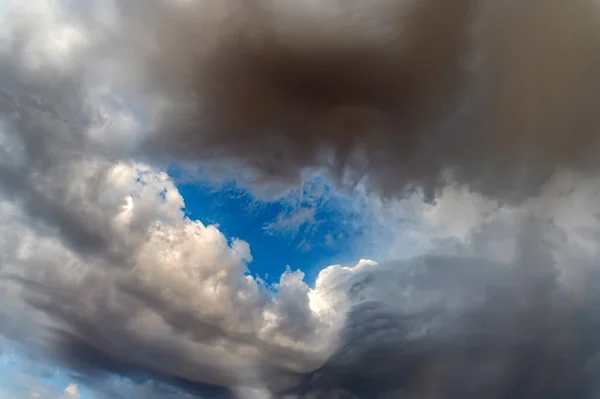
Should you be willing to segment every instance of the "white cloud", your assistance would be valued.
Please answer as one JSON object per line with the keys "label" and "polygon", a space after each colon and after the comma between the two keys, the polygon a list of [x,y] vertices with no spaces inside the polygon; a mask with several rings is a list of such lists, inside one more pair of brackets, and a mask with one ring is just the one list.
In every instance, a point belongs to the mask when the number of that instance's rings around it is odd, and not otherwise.
{"label": "white cloud", "polygon": [[[48,235],[36,229],[34,220],[26,219],[26,224],[19,224],[11,212],[1,214],[6,227],[15,222],[21,237],[16,252],[10,249],[4,254],[13,258],[4,265],[3,272],[45,287],[41,292],[23,292],[24,298],[62,321],[56,323],[70,330],[81,322],[94,327],[95,342],[91,342],[122,361],[144,364],[142,353],[138,355],[130,346],[146,346],[159,351],[166,350],[180,358],[152,365],[158,371],[177,374],[190,379],[235,386],[237,378],[248,379],[257,378],[263,368],[280,368],[284,370],[307,371],[319,365],[334,348],[330,337],[340,326],[332,323],[325,314],[312,312],[309,304],[308,289],[300,274],[285,274],[275,295],[246,273],[246,261],[251,259],[248,245],[241,240],[229,242],[218,229],[183,217],[181,197],[167,177],[144,166],[117,164],[103,171],[102,194],[94,203],[87,201],[89,176],[97,176],[95,163],[70,165],[77,174],[69,173],[69,202],[75,209],[85,205],[86,218],[80,223],[89,223],[97,217],[99,227],[104,226],[103,236],[108,237],[102,252],[87,258],[64,244],[62,236]],[[86,340],[85,331],[80,331],[80,339]],[[205,367],[210,367],[212,374],[206,374]],[[114,323],[119,326],[119,332],[114,331]],[[108,326],[103,320],[113,320]]]}
{"label": "white cloud", "polygon": [[80,397],[78,386],[74,384],[69,384],[65,389],[64,391],[66,395],[67,398],[72,399],[79,399]]}

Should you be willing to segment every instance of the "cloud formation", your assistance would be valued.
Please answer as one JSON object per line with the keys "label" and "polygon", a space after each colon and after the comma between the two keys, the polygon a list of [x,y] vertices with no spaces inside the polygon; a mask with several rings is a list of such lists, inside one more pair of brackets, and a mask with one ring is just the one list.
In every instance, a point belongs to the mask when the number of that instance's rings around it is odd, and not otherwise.
{"label": "cloud formation", "polygon": [[[480,258],[428,257],[403,263],[384,264],[369,272],[351,271],[351,277],[335,276],[337,280],[343,280],[354,303],[342,334],[342,344],[334,356],[307,380],[303,397],[386,398],[425,398],[429,397],[466,398],[486,397],[499,398],[521,397],[590,398],[597,394],[598,371],[594,365],[598,355],[597,326],[598,320],[592,310],[598,302],[597,271],[586,274],[587,282],[575,291],[566,290],[558,281],[553,257],[539,246],[530,247],[533,243],[525,240],[511,265],[484,260]],[[552,228],[546,224],[529,221],[527,237],[535,237],[535,228]]]}
{"label": "cloud formation", "polygon": [[[144,151],[160,159],[221,164],[220,171],[243,168],[244,173],[235,173],[256,182],[296,183],[306,168],[327,170],[344,183],[362,182],[383,195],[407,196],[417,190],[431,200],[450,182],[467,185],[471,190],[509,202],[520,201],[537,192],[558,170],[571,169],[588,173],[597,170],[598,120],[594,105],[597,101],[600,51],[597,3],[591,0],[522,2],[414,0],[379,0],[369,5],[330,0],[318,5],[312,1],[230,0],[221,2],[153,0],[149,2],[92,2],[88,5],[51,4],[40,0],[20,13],[5,30],[12,30],[4,44],[7,63],[35,70],[37,78],[60,90],[55,96],[75,95],[85,86],[102,84],[117,89],[143,121],[143,132],[126,140],[113,135],[98,134],[99,139],[133,149],[142,140]],[[35,19],[42,12],[54,19],[45,24]]]}
{"label": "cloud formation", "polygon": [[589,0],[536,2],[526,6],[518,2],[455,1],[451,4],[441,0],[379,1],[366,7],[358,2],[328,1],[318,5],[312,2],[226,1],[209,7],[206,2],[191,2],[163,9],[141,20],[143,38],[157,44],[149,53],[146,88],[170,99],[163,117],[159,117],[149,144],[182,160],[226,160],[254,170],[256,180],[297,181],[305,168],[325,168],[342,181],[353,183],[360,180],[381,193],[404,196],[418,190],[431,199],[451,181],[467,185],[474,191],[510,202],[519,201],[536,192],[560,169],[597,170],[598,120],[593,103],[597,103],[600,44],[597,3]]}
{"label": "cloud formation", "polygon": [[[27,351],[71,370],[77,378],[62,394],[76,398],[82,385],[105,397],[304,398],[591,398],[599,394],[598,246],[600,240],[597,103],[600,44],[597,3],[585,0],[513,1],[438,0],[357,2],[152,0],[68,2],[32,0],[25,5],[11,2],[0,26],[0,335]],[[305,168],[324,168],[345,182],[365,184],[374,194],[381,222],[413,218],[411,232],[390,223],[386,230],[399,244],[409,236],[420,244],[415,258],[324,268],[311,288],[300,271],[287,271],[273,287],[247,272],[252,256],[248,244],[185,216],[183,199],[161,161],[174,159],[184,164],[222,163],[230,170],[243,166],[254,184],[297,182]],[[115,388],[113,378],[129,380]]]}

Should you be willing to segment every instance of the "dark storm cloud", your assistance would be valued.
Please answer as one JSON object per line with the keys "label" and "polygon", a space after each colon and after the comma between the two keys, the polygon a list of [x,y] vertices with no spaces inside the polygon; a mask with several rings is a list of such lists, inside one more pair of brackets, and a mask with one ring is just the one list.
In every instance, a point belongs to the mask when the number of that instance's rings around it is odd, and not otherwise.
{"label": "dark storm cloud", "polygon": [[[153,131],[143,149],[159,159],[169,155],[181,162],[216,162],[254,170],[254,181],[297,183],[304,168],[326,168],[336,177],[354,182],[364,177],[368,185],[384,195],[404,196],[416,190],[431,199],[452,180],[468,185],[472,190],[507,201],[522,200],[536,193],[557,171],[566,168],[595,173],[598,166],[599,118],[595,108],[600,90],[600,30],[597,5],[593,0],[509,1],[458,0],[451,3],[440,0],[378,0],[367,6],[359,2],[326,1],[318,4],[311,1],[229,0],[220,2],[151,0],[147,2],[112,2],[70,6],[69,10],[88,30],[88,41],[78,58],[69,61],[67,71],[37,70],[34,79],[56,89],[53,98],[77,97],[81,88],[96,80],[109,82],[131,101]],[[3,64],[27,58],[28,24],[21,25]]]}
{"label": "dark storm cloud", "polygon": [[[519,268],[529,268],[533,263],[515,264],[516,269],[509,272],[501,266],[481,260],[477,261],[478,268],[464,267],[474,260],[460,258],[431,258],[425,260],[426,274],[435,273],[439,267],[450,268],[447,285],[460,281],[465,296],[472,295],[480,286],[472,281],[477,274],[494,270],[495,277],[485,277],[485,297],[480,304],[474,301],[466,308],[455,308],[443,302],[434,304],[427,310],[414,313],[399,312],[392,306],[375,301],[361,303],[350,312],[342,337],[341,347],[325,366],[308,377],[303,388],[305,398],[336,397],[333,393],[350,398],[499,398],[592,398],[597,396],[600,371],[597,364],[600,353],[600,319],[593,310],[600,299],[598,272],[590,276],[584,293],[563,292],[557,286],[552,263],[545,262],[534,264],[539,270],[528,275]],[[452,296],[442,282],[427,289],[443,292],[449,300]],[[397,277],[411,279],[411,285],[420,286],[408,273]],[[427,281],[436,281],[434,275]]]}
{"label": "dark storm cloud", "polygon": [[[194,18],[175,27],[173,42],[183,47],[183,61],[179,49],[172,52],[166,47],[158,59],[162,80],[171,79],[182,86],[172,88],[195,96],[195,102],[186,102],[190,109],[174,107],[174,118],[167,118],[159,128],[158,145],[170,147],[180,156],[193,159],[227,158],[255,168],[256,172],[270,178],[297,179],[303,166],[328,166],[340,173],[348,166],[355,166],[360,174],[371,172],[376,180],[384,169],[379,163],[391,161],[387,148],[393,148],[394,156],[401,163],[393,168],[406,177],[398,177],[400,189],[415,184],[428,172],[434,181],[438,176],[421,160],[416,159],[415,152],[421,145],[420,130],[430,130],[454,109],[464,83],[470,28],[476,10],[474,0],[461,0],[452,3],[430,0],[417,2],[377,2],[370,10],[357,3],[330,2],[322,7],[332,7],[331,19],[305,9],[311,5],[275,5],[267,1],[245,2],[226,2],[233,10],[224,31],[210,32],[215,42],[203,43],[200,36],[185,37],[194,33]],[[198,66],[186,75],[178,73],[182,62]]]}
{"label": "dark storm cloud", "polygon": [[[296,181],[304,167],[327,168],[337,176],[366,177],[371,186],[386,194],[403,195],[417,188],[431,198],[451,180],[466,184],[476,191],[509,201],[520,200],[534,193],[560,168],[597,169],[599,121],[595,108],[600,90],[600,31],[597,6],[593,0],[516,2],[423,0],[419,1],[381,1],[368,8],[357,2],[328,1],[317,7],[309,2],[228,1],[211,8],[201,1],[146,21],[148,34],[161,44],[150,56],[149,76],[159,83],[153,86],[173,101],[150,143],[161,151],[168,149],[177,159],[233,161],[254,168],[258,179]],[[202,13],[219,15],[221,24],[198,15]],[[178,15],[182,8],[190,14]]]}

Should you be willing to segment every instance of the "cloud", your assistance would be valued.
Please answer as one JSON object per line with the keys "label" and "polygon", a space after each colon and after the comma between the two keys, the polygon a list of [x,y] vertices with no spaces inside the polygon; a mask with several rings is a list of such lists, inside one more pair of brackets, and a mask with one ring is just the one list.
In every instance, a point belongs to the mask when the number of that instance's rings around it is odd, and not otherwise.
{"label": "cloud", "polygon": [[74,384],[69,384],[65,389],[65,393],[68,398],[80,399],[78,398],[80,398],[78,386]]}
{"label": "cloud", "polygon": [[[200,392],[260,384],[276,390],[293,385],[297,374],[316,368],[331,351],[339,320],[325,312],[317,313],[310,310],[309,289],[298,274],[283,275],[278,294],[247,273],[247,264],[252,258],[247,242],[228,239],[215,227],[185,218],[183,201],[173,181],[163,171],[125,156],[117,144],[97,139],[98,128],[128,111],[110,106],[112,93],[83,92],[77,101],[60,95],[54,102],[55,89],[42,84],[15,80],[5,98],[9,106],[2,108],[4,151],[12,153],[0,166],[2,253],[3,318],[2,333],[17,341],[30,337],[26,343],[30,350],[44,353],[66,367],[86,375],[103,372],[140,373],[191,387]],[[129,124],[123,134],[135,134],[135,124]],[[106,113],[101,119],[93,116],[99,109]],[[76,117],[82,125],[71,124]]]}
{"label": "cloud", "polygon": [[[356,2],[188,1],[97,1],[69,3],[35,0],[24,7],[15,2],[0,35],[0,334],[29,353],[71,371],[75,377],[63,394],[75,397],[84,385],[101,397],[411,398],[448,397],[590,398],[598,394],[598,252],[600,236],[596,100],[599,53],[596,3],[589,1],[478,2],[471,0],[378,1],[366,7]],[[223,163],[227,172],[243,166],[251,184],[298,182],[305,168],[327,169],[332,177],[366,192],[372,208],[367,215],[384,228],[386,258],[405,258],[379,262],[363,260],[352,266],[333,265],[322,269],[313,287],[306,285],[302,271],[287,270],[273,287],[248,273],[251,251],[246,241],[225,237],[217,228],[184,216],[185,203],[162,161],[174,159],[185,166],[200,162]],[[291,210],[283,226],[303,223],[312,214]]]}
{"label": "cloud", "polygon": [[[136,368],[145,372],[232,387],[240,383],[249,384],[280,374],[281,378],[271,382],[293,380],[293,375],[314,368],[331,350],[328,337],[336,331],[334,320],[310,310],[309,289],[298,274],[283,275],[277,294],[273,294],[257,280],[246,274],[246,261],[252,258],[244,241],[229,241],[214,227],[185,219],[181,210],[182,202],[175,189],[165,177],[147,170],[120,164],[104,171],[103,193],[122,205],[104,213],[108,239],[103,250],[90,253],[63,234],[44,234],[44,226],[36,229],[36,220],[30,216],[19,232],[22,238],[17,249],[9,252],[15,257],[3,267],[7,286],[16,284],[21,287],[18,297],[50,318],[49,336],[42,343],[45,351],[54,352],[68,366],[87,373],[97,368],[118,371]],[[98,165],[71,164],[79,170],[86,167],[93,169]],[[93,203],[86,202],[91,214],[98,210]],[[77,194],[70,192],[71,201],[78,201]],[[3,214],[3,220],[12,221],[11,214]]]}
{"label": "cloud", "polygon": [[[381,177],[379,160],[387,162],[385,148],[392,147],[398,160],[418,141],[418,132],[432,120],[443,117],[447,107],[459,94],[452,89],[464,79],[461,61],[466,57],[469,15],[474,9],[474,2],[466,0],[450,5],[444,2],[399,2],[381,1],[367,9],[360,5],[333,1],[318,8],[308,1],[299,4],[266,2],[241,3],[227,2],[213,9],[204,8],[201,3],[192,4],[185,12],[195,15],[213,12],[218,16],[204,24],[193,16],[189,23],[175,12],[177,27],[161,27],[164,20],[147,22],[150,36],[154,26],[161,26],[160,31],[173,33],[173,38],[160,33],[161,40],[176,42],[179,50],[155,54],[160,76],[175,83],[167,88],[182,94],[190,93],[192,101],[184,99],[168,108],[168,114],[176,117],[163,119],[149,143],[172,150],[180,159],[209,159],[216,156],[253,168],[257,179],[297,181],[305,167],[327,167],[336,175],[373,173],[373,181]],[[212,24],[222,18],[230,23],[224,33]],[[401,191],[414,183],[408,175],[396,188]],[[390,128],[403,130],[402,137],[391,133]],[[436,19],[436,14],[445,14],[447,19]],[[189,64],[194,69],[183,72]],[[207,37],[201,41],[192,38]],[[426,45],[429,51],[420,51]]]}
{"label": "cloud", "polygon": [[[33,70],[36,79],[59,90],[52,95],[63,99],[67,90],[74,96],[91,84],[116,87],[143,119],[144,131],[126,138],[106,131],[97,136],[131,152],[141,140],[144,149],[160,159],[173,158],[181,162],[222,164],[221,172],[244,176],[254,183],[297,183],[306,168],[326,169],[342,183],[362,182],[383,195],[407,196],[418,190],[431,201],[450,181],[504,202],[518,202],[536,193],[558,170],[573,169],[582,172],[597,172],[598,124],[595,108],[600,59],[597,3],[591,0],[536,2],[526,6],[516,1],[505,2],[462,0],[451,4],[440,0],[403,1],[379,0],[371,6],[332,0],[318,6],[310,1],[289,2],[228,0],[223,2],[151,0],[138,8],[137,2],[93,2],[70,9],[65,5],[39,0],[30,8],[20,10],[4,30],[4,66],[25,67],[11,73],[22,77]],[[110,130],[131,122],[122,117],[97,128]]]}
{"label": "cloud", "polygon": [[279,213],[275,219],[265,224],[264,228],[268,233],[273,234],[281,233],[295,235],[303,226],[315,224],[315,208],[300,208],[292,210],[289,214]]}
{"label": "cloud", "polygon": [[597,3],[590,0],[535,2],[527,7],[516,1],[502,2],[420,0],[416,1],[378,1],[368,8],[356,3],[329,1],[317,7],[313,2],[232,1],[211,5],[203,1],[168,4],[155,0],[142,15],[132,7],[125,7],[122,16],[128,39],[152,44],[145,47],[135,42],[142,61],[134,64],[144,89],[163,101],[163,112],[158,112],[155,127],[146,147],[157,153],[169,153],[181,161],[227,161],[252,170],[255,182],[298,182],[304,168],[326,169],[344,183],[362,181],[380,193],[404,197],[417,190],[431,200],[449,183],[454,181],[484,195],[508,202],[520,201],[533,194],[559,170],[597,171],[598,123],[595,108],[600,59]]}
{"label": "cloud", "polygon": [[[310,375],[298,394],[302,397],[335,397],[333,392],[343,392],[344,397],[380,397],[403,398],[446,397],[452,398],[491,397],[496,398],[523,397],[590,398],[597,394],[598,371],[593,365],[598,355],[597,340],[598,319],[591,310],[598,304],[597,270],[586,275],[589,280],[577,289],[567,288],[557,279],[556,259],[547,252],[550,247],[523,240],[514,260],[507,264],[476,258],[444,256],[423,258],[355,269],[331,269],[327,279],[337,284],[336,291],[346,292],[351,306],[338,350],[321,369]],[[540,237],[538,229],[553,229],[546,222],[527,221],[527,237]]]}
{"label": "cloud", "polygon": [[[597,394],[599,372],[595,366],[598,356],[596,335],[599,322],[592,310],[598,304],[598,236],[586,233],[598,229],[598,209],[597,179],[581,179],[571,175],[562,175],[546,185],[541,195],[518,206],[499,206],[478,196],[452,187],[433,205],[422,203],[404,236],[415,232],[429,238],[417,252],[427,254],[416,258],[409,252],[402,261],[394,260],[375,265],[366,262],[352,268],[332,266],[322,271],[317,284],[327,285],[323,292],[343,293],[331,303],[349,311],[338,350],[321,369],[307,377],[303,386],[289,397],[374,397],[407,398],[438,397],[463,398],[487,396],[496,398],[523,397],[589,398]],[[398,212],[398,205],[383,212]],[[410,216],[408,203],[403,216]]]}

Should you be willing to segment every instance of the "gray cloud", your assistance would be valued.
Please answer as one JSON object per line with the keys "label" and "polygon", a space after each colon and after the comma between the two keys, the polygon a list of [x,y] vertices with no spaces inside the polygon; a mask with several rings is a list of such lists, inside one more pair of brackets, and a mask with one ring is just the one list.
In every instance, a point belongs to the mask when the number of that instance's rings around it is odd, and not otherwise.
{"label": "gray cloud", "polygon": [[[598,370],[594,365],[598,356],[598,319],[592,310],[598,303],[598,270],[588,275],[588,281],[579,291],[564,290],[557,281],[556,262],[548,248],[525,240],[511,266],[478,259],[446,257],[428,257],[418,261],[380,265],[374,270],[359,272],[344,283],[352,300],[359,302],[349,312],[340,348],[322,368],[311,375],[304,386],[304,397],[335,397],[334,392],[344,392],[345,397],[372,398],[474,398],[478,397],[507,398],[516,397],[591,398],[598,394]],[[547,229],[553,226],[529,220],[525,225],[527,237],[541,237],[530,229]],[[381,294],[375,297],[367,290],[377,291],[391,286],[397,289],[397,295]],[[409,310],[402,294],[411,289],[414,308]]]}

